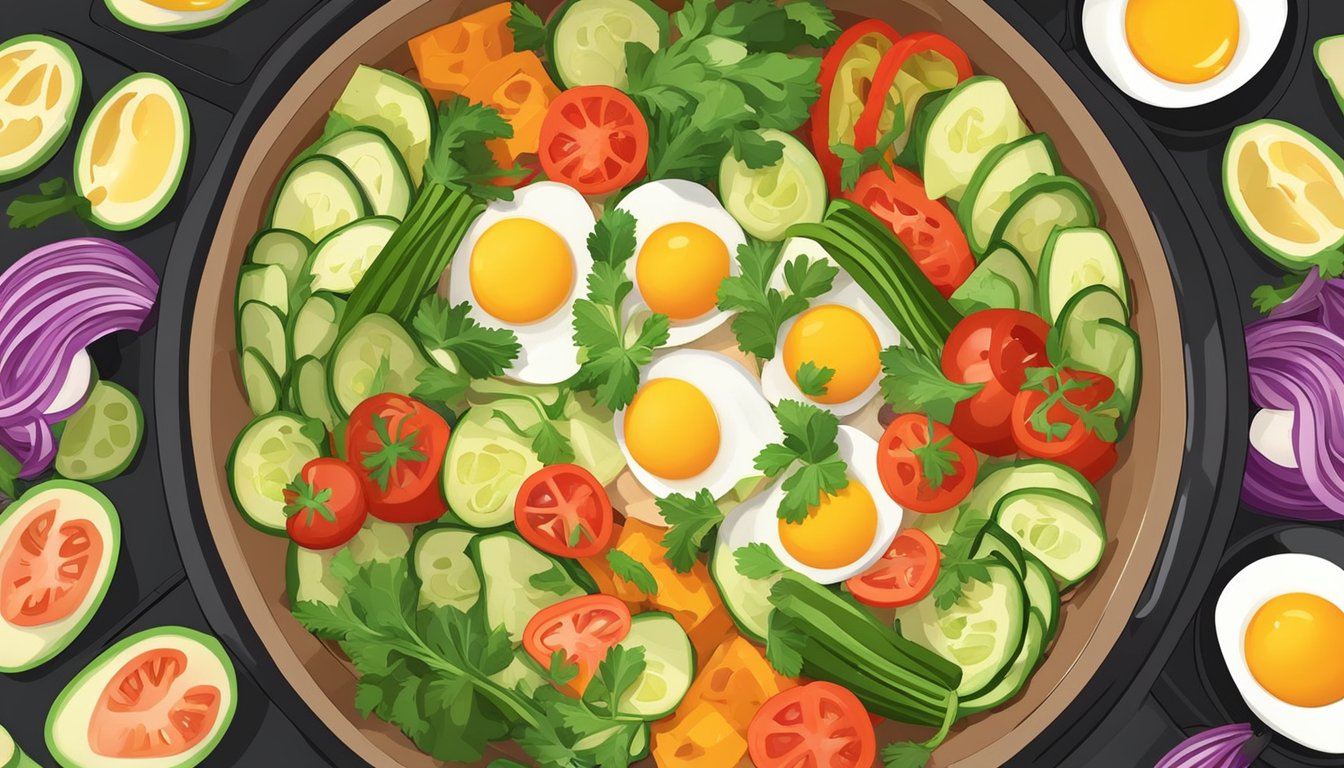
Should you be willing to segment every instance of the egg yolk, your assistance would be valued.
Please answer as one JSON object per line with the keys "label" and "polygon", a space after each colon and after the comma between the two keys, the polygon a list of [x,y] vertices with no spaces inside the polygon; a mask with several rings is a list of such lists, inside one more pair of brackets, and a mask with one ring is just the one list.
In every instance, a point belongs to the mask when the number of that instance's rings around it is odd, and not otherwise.
{"label": "egg yolk", "polygon": [[834,494],[822,496],[819,504],[809,509],[808,517],[801,523],[790,523],[780,519],[778,526],[781,541],[786,551],[804,565],[820,569],[839,568],[856,562],[866,554],[876,537],[878,517],[873,497],[863,484],[851,479],[847,486]]}
{"label": "egg yolk", "polygon": [[714,308],[720,283],[729,275],[730,255],[726,244],[711,230],[694,223],[681,222],[666,225],[654,231],[643,243],[636,261],[636,280],[641,294],[649,308],[674,320],[687,320],[699,317]]}
{"label": "egg yolk", "polygon": [[573,288],[575,276],[575,261],[565,240],[551,228],[530,219],[515,218],[503,220],[489,227],[479,238],[470,256],[469,277],[473,294],[480,307],[492,316],[508,323],[526,324],[536,322],[550,316],[562,306]]}
{"label": "egg yolk", "polygon": [[1304,593],[1289,593],[1272,598],[1256,611],[1246,629],[1244,651],[1248,667],[1255,680],[1274,697],[1289,704],[1302,707],[1319,707],[1344,699],[1344,655],[1339,652],[1344,643],[1344,612],[1334,603],[1316,595]]}
{"label": "egg yolk", "polygon": [[1240,23],[1236,0],[1129,0],[1125,15],[1125,31],[1129,46],[1140,63],[1156,76],[1175,83],[1190,84],[1207,81],[1225,70],[1234,56],[1240,36]]}
{"label": "egg yolk", "polygon": [[783,347],[784,364],[791,378],[797,383],[797,372],[804,363],[811,362],[818,368],[829,368],[835,372],[826,385],[826,392],[818,396],[808,396],[815,401],[830,404],[845,402],[861,395],[875,380],[881,369],[879,356],[881,344],[872,326],[862,314],[845,306],[829,304],[814,307],[801,314],[786,336]]}
{"label": "egg yolk", "polygon": [[650,381],[642,386],[625,412],[624,433],[627,448],[636,463],[657,477],[673,480],[690,478],[706,470],[717,457],[721,440],[719,420],[712,404],[698,387],[679,379],[662,378]]}

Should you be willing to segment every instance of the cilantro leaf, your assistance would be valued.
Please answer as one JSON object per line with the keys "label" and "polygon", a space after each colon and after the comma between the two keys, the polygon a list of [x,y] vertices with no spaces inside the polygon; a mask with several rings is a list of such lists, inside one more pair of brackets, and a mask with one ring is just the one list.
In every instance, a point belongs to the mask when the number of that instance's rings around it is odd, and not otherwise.
{"label": "cilantro leaf", "polygon": [[444,350],[453,354],[469,377],[476,379],[502,375],[520,354],[521,347],[513,330],[498,328],[486,328],[469,316],[470,304],[466,301],[452,307],[446,299],[431,294],[421,301],[411,326],[420,342],[428,350]]}
{"label": "cilantro leaf", "polygon": [[752,52],[769,51],[786,52],[798,46],[802,41],[804,35],[802,26],[791,19],[784,9],[772,0],[737,0],[721,10],[714,21],[711,30],[713,34],[739,41],[747,46]]}
{"label": "cilantro leaf", "polygon": [[[1113,393],[1103,402],[1093,405],[1076,402],[1077,397],[1092,397],[1086,391],[1102,385],[1103,379],[1080,376],[1064,366],[1027,369],[1023,391],[1041,391],[1046,395],[1033,409],[1027,419],[1032,430],[1044,436],[1047,442],[1066,439],[1076,424],[1106,442],[1115,442],[1118,438],[1118,411],[1114,404]],[[1073,417],[1072,421],[1056,421],[1052,414],[1058,406]],[[1051,339],[1055,337],[1052,329]],[[1071,397],[1069,393],[1078,393]]]}
{"label": "cilantro leaf", "polygon": [[646,566],[623,551],[615,548],[608,550],[607,559],[609,565],[615,575],[632,584],[644,594],[653,596],[658,594],[658,583]]}
{"label": "cilantro leaf", "polygon": [[836,493],[848,485],[847,466],[839,457],[836,441],[839,423],[834,415],[818,407],[793,400],[783,400],[775,406],[776,416],[784,436],[783,442],[768,444],[755,459],[754,467],[773,478],[796,466],[780,487],[786,492],[778,511],[779,518],[789,523],[800,523],[807,519],[809,508],[819,504],[822,496]]}
{"label": "cilantro leaf", "polygon": [[708,489],[701,489],[693,499],[677,492],[656,501],[659,510],[669,527],[661,542],[666,551],[665,558],[674,569],[682,573],[690,572],[696,561],[705,539],[725,518]]}
{"label": "cilantro leaf", "polygon": [[815,398],[826,394],[828,390],[827,386],[835,373],[834,369],[827,367],[819,367],[813,362],[809,360],[801,364],[795,375],[795,380],[800,391],[805,395]]}
{"label": "cilantro leaf", "polygon": [[872,145],[860,150],[853,145],[837,144],[832,146],[832,151],[842,162],[840,173],[842,190],[849,191],[855,188],[861,175],[874,166],[881,166],[889,178],[894,177],[894,170],[889,161],[889,154],[895,143],[905,132],[905,105],[897,100],[894,104],[889,94],[884,106],[892,115],[891,127]]}
{"label": "cilantro leaf", "polygon": [[568,684],[578,676],[579,670],[577,664],[568,661],[566,651],[557,649],[552,654],[549,665],[546,669],[548,678],[557,685],[563,686]]}
{"label": "cilantro leaf", "polygon": [[635,255],[636,241],[636,222],[632,214],[624,209],[614,207],[605,211],[586,241],[590,253],[595,261],[616,266],[621,266]]}
{"label": "cilantro leaf", "polygon": [[764,139],[760,132],[753,130],[739,129],[732,135],[732,150],[735,158],[743,163],[747,168],[755,170],[774,166],[782,160],[783,154],[783,144],[778,141]]}
{"label": "cilantro leaf", "polygon": [[834,15],[824,0],[796,0],[783,5],[785,14],[802,28],[806,42],[816,48],[828,48],[833,45],[841,31],[835,21]]}
{"label": "cilantro leaf", "polygon": [[753,579],[767,579],[784,572],[788,569],[780,560],[776,553],[769,545],[759,542],[755,542],[736,549],[733,553],[738,571],[742,576]]}
{"label": "cilantro leaf", "polygon": [[719,75],[742,90],[748,106],[756,112],[757,127],[778,129],[787,132],[795,130],[809,119],[811,105],[820,97],[820,57],[796,57],[780,52],[751,53],[736,64],[717,68]]}
{"label": "cilantro leaf", "polygon": [[553,565],[552,567],[544,571],[532,575],[529,579],[529,585],[532,589],[553,594],[565,596],[569,595],[573,589],[573,582],[566,572],[558,565]]}
{"label": "cilantro leaf", "polygon": [[708,31],[718,14],[718,10],[713,0],[686,0],[681,9],[672,14],[672,21],[682,37],[696,37]]}
{"label": "cilantro leaf", "polygon": [[973,550],[988,519],[987,515],[967,507],[961,507],[952,533],[947,543],[942,546],[938,575],[931,593],[937,608],[944,611],[954,605],[962,593],[962,585],[969,580],[987,580],[989,576],[985,561],[972,560]]}
{"label": "cilantro leaf", "polygon": [[593,708],[613,715],[617,712],[621,696],[632,687],[647,667],[644,647],[617,645],[608,651],[606,657],[599,663],[596,673],[583,694],[583,700]]}
{"label": "cilantro leaf", "polygon": [[719,286],[718,307],[724,311],[737,312],[731,325],[740,349],[763,360],[772,359],[775,353],[779,331],[784,322],[806,310],[810,302],[829,290],[839,269],[820,259],[813,261],[802,255],[785,264],[784,275],[789,294],[769,285],[780,258],[780,244],[750,239],[738,249],[737,258],[740,274],[726,279]]}
{"label": "cilantro leaf", "polygon": [[820,504],[822,496],[838,493],[848,485],[847,467],[844,461],[837,457],[802,465],[781,484],[786,496],[781,500],[778,515],[780,519],[790,523],[802,523],[807,519],[810,509]]}
{"label": "cilantro leaf", "polygon": [[[767,662],[781,675],[787,677],[796,677],[802,673],[803,657],[807,644],[807,635],[796,625],[795,620],[777,610],[772,610],[767,619],[766,654]],[[776,599],[772,591],[771,602]]]}
{"label": "cilantro leaf", "polygon": [[510,16],[508,26],[514,37],[514,52],[533,51],[539,51],[544,47],[547,33],[545,24],[538,14],[520,0],[515,0],[511,3]]}
{"label": "cilantro leaf", "polygon": [[881,758],[885,768],[925,768],[932,756],[932,750],[922,744],[911,742],[896,742],[888,745],[881,750]]}
{"label": "cilantro leaf", "polygon": [[10,218],[9,229],[33,229],[48,220],[67,213],[72,213],[87,221],[92,221],[91,202],[83,197],[63,178],[56,178],[39,184],[39,194],[20,195],[10,203],[6,210]]}
{"label": "cilantro leaf", "polygon": [[495,182],[523,179],[529,171],[516,162],[511,168],[500,168],[487,144],[490,140],[512,138],[513,128],[493,107],[469,101],[465,96],[457,95],[440,102],[437,118],[437,133],[424,168],[426,178],[449,187],[464,188],[481,199],[512,199],[513,189]]}
{"label": "cilantro leaf", "polygon": [[880,357],[885,374],[880,385],[883,398],[899,412],[925,412],[939,422],[950,423],[956,404],[974,395],[983,388],[983,384],[965,384],[949,381],[935,361],[912,348],[897,344],[882,351]]}
{"label": "cilantro leaf", "polygon": [[1280,285],[1267,284],[1259,286],[1253,290],[1251,295],[1254,308],[1263,314],[1267,314],[1292,297],[1305,280],[1306,274],[1291,274],[1284,277]]}
{"label": "cilantro leaf", "polygon": [[552,422],[543,417],[530,427],[522,428],[507,412],[497,409],[492,412],[492,418],[501,421],[514,435],[532,440],[531,446],[540,461],[546,465],[572,463],[575,458],[575,453],[569,441]]}

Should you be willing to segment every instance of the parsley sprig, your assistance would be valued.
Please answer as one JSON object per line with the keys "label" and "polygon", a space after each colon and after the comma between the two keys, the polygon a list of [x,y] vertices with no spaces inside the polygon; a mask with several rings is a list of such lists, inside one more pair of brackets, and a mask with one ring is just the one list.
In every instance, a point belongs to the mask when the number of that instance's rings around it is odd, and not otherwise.
{"label": "parsley sprig", "polygon": [[775,552],[767,543],[755,542],[736,549],[733,554],[738,572],[743,576],[752,579],[767,579],[785,572],[788,568],[784,565]]}
{"label": "parsley sprig", "polygon": [[648,314],[641,317],[625,318],[621,306],[633,289],[633,281],[627,276],[625,265],[635,253],[635,220],[627,211],[612,207],[605,212],[588,239],[588,246],[594,261],[593,270],[588,279],[588,294],[574,303],[574,340],[581,349],[581,366],[574,380],[579,388],[593,391],[595,401],[613,411],[623,409],[633,398],[638,386],[640,369],[651,361],[654,350],[668,342],[669,321],[665,314]]}
{"label": "parsley sprig", "polygon": [[646,566],[622,550],[616,549],[609,549],[607,555],[607,562],[616,576],[633,585],[646,595],[653,596],[658,595],[658,583],[652,574]]}
{"label": "parsley sprig", "polygon": [[718,308],[726,312],[736,312],[731,327],[741,350],[763,360],[774,358],[780,328],[788,320],[806,310],[812,301],[830,290],[839,269],[822,259],[810,260],[801,254],[785,264],[783,273],[787,292],[771,286],[771,280],[781,256],[780,244],[751,239],[738,248],[737,259],[740,274],[726,279],[721,283],[718,295]]}
{"label": "parsley sprig", "polygon": [[[876,143],[862,150],[848,144],[837,144],[832,146],[832,152],[841,160],[840,177],[842,190],[849,191],[855,188],[861,175],[872,167],[881,167],[889,178],[894,177],[895,171],[887,154],[905,131],[905,116],[903,104],[895,104],[894,109],[894,118],[891,127],[880,137]],[[889,102],[887,108],[892,108]]]}
{"label": "parsley sprig", "polygon": [[973,550],[987,519],[972,509],[962,508],[949,541],[942,547],[938,574],[931,595],[938,609],[943,610],[950,608],[961,597],[963,584],[969,580],[988,580],[987,561],[973,559]]}
{"label": "parsley sprig", "polygon": [[836,372],[833,368],[825,367],[819,367],[811,360],[802,363],[795,374],[795,380],[800,391],[805,395],[815,398],[824,395],[828,392],[828,385]]}
{"label": "parsley sprig", "polygon": [[411,325],[418,341],[433,356],[438,353],[448,356],[457,369],[436,365],[426,367],[417,377],[417,385],[413,394],[421,399],[442,402],[451,406],[457,404],[466,392],[472,380],[502,375],[520,355],[521,347],[513,330],[484,327],[469,316],[470,305],[466,302],[453,306],[441,297],[432,294],[422,299]]}
{"label": "parsley sprig", "polygon": [[711,493],[706,489],[702,489],[692,498],[679,493],[674,493],[657,500],[659,510],[668,525],[668,529],[661,542],[666,551],[665,558],[670,565],[680,573],[690,572],[694,565],[707,537],[724,520],[724,512],[720,509]]}
{"label": "parsley sprig", "polygon": [[[1066,376],[1064,365],[1051,367],[1027,369],[1023,390],[1036,390],[1046,393],[1045,398],[1028,415],[1028,422],[1032,429],[1045,436],[1046,442],[1062,440],[1068,437],[1075,423],[1105,441],[1113,442],[1118,438],[1117,411],[1108,401],[1095,406],[1084,405],[1076,402],[1077,395],[1071,398],[1070,393],[1080,393],[1100,385],[1099,380]],[[1073,423],[1064,421],[1052,421],[1051,411],[1058,406],[1063,408],[1077,420]]]}
{"label": "parsley sprig", "polygon": [[398,421],[396,436],[391,435],[390,418],[377,413],[371,421],[381,447],[371,451],[362,452],[362,464],[369,472],[370,478],[374,480],[384,492],[388,489],[394,471],[404,462],[425,462],[428,456],[415,448],[419,429],[405,433],[406,419]]}
{"label": "parsley sprig", "polygon": [[288,501],[283,509],[285,516],[289,517],[299,514],[306,514],[305,525],[311,527],[319,516],[328,522],[335,522],[335,515],[328,506],[333,496],[332,488],[318,489],[315,483],[305,480],[300,473],[287,487],[288,495],[292,495],[292,500]]}
{"label": "parsley sprig", "polygon": [[[643,648],[616,646],[609,651],[579,699],[573,698],[551,686],[543,686],[534,693],[535,703],[547,716],[525,726],[517,741],[540,765],[569,767],[596,766],[603,768],[624,768],[632,762],[629,750],[633,739],[643,726],[643,720],[619,713],[620,700],[636,682],[647,667]],[[578,669],[564,658],[563,652],[555,652],[547,675],[557,686],[564,686],[576,677]]]}
{"label": "parsley sprig", "polygon": [[819,505],[823,496],[837,493],[848,485],[847,466],[839,456],[837,440],[839,424],[836,416],[818,407],[793,400],[783,400],[775,406],[776,416],[784,436],[783,442],[768,444],[755,459],[754,467],[773,479],[789,471],[781,487],[785,492],[778,511],[779,518],[790,523],[800,523],[807,519],[809,508]]}
{"label": "parsley sprig", "polygon": [[929,487],[935,490],[941,488],[946,477],[959,473],[958,465],[960,458],[956,452],[948,448],[954,437],[951,433],[940,439],[935,439],[935,423],[931,416],[927,419],[927,436],[924,444],[913,447],[911,451],[921,463],[924,477]]}
{"label": "parsley sprig", "polygon": [[939,422],[950,424],[956,404],[974,395],[983,388],[983,384],[967,384],[950,381],[943,373],[937,362],[911,347],[896,345],[883,350],[880,355],[884,376],[879,386],[883,397],[898,412],[923,411]]}

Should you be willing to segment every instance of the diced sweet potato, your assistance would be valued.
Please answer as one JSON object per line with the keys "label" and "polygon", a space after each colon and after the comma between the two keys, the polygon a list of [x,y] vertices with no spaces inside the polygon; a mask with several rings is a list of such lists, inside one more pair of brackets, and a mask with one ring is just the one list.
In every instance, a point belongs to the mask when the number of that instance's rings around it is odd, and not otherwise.
{"label": "diced sweet potato", "polygon": [[513,51],[513,35],[507,25],[510,15],[510,3],[504,2],[486,8],[480,11],[429,31],[409,40],[408,45],[422,83],[437,98],[461,92],[487,63],[498,60]]}
{"label": "diced sweet potato", "polygon": [[736,766],[747,753],[746,738],[727,719],[722,712],[712,704],[704,703],[669,722],[655,724],[653,728],[652,756],[659,768],[699,768]]}

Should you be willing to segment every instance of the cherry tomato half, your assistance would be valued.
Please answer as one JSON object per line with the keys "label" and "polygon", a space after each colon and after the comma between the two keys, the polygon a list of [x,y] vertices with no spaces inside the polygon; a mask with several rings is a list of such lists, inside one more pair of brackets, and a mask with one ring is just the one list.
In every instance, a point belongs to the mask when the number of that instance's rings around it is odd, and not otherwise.
{"label": "cherry tomato half", "polygon": [[541,550],[558,556],[577,558],[592,556],[606,550],[614,532],[612,506],[607,493],[597,479],[585,469],[573,464],[558,464],[544,467],[527,478],[519,490],[515,505],[515,523],[523,538]]}
{"label": "cherry tomato half", "polygon": [[287,519],[286,528],[292,540],[303,547],[316,550],[334,548],[347,542],[360,530],[368,515],[361,476],[355,469],[340,459],[324,457],[311,460],[305,464],[296,478],[283,492]]}
{"label": "cherry tomato half", "polygon": [[922,180],[909,170],[896,167],[890,177],[882,168],[874,168],[861,175],[854,190],[844,193],[843,197],[859,204],[887,225],[905,247],[910,257],[944,297],[949,297],[967,278],[976,266],[966,238],[953,213],[941,200],[928,200]]}
{"label": "cherry tomato half", "polygon": [[598,594],[567,599],[541,610],[527,624],[523,634],[523,646],[527,653],[545,668],[550,668],[555,651],[563,652],[566,662],[578,666],[578,673],[568,686],[579,693],[583,691],[609,650],[624,639],[630,630],[632,615],[625,603],[613,596]]}
{"label": "cherry tomato half", "polygon": [[451,430],[443,418],[418,400],[398,394],[378,394],[360,403],[351,414],[346,430],[346,458],[360,472],[370,513],[379,519],[397,523],[417,523],[435,520],[447,510],[439,478]]}
{"label": "cherry tomato half", "polygon": [[[945,511],[959,504],[971,492],[978,469],[978,460],[974,451],[945,425],[933,422],[925,415],[912,413],[899,415],[885,430],[879,442],[877,469],[884,488],[889,496],[900,505],[915,512],[932,513]],[[931,479],[930,471],[941,472]]]}
{"label": "cherry tomato half", "polygon": [[1044,402],[1062,383],[1066,388],[1062,397],[1078,409],[1094,409],[1109,399],[1114,392],[1114,383],[1102,374],[1065,368],[1060,370],[1058,379],[1046,379],[1043,389],[1026,389],[1019,392],[1014,401],[1011,420],[1014,439],[1022,452],[1032,456],[1056,461],[1076,469],[1091,482],[1096,482],[1115,464],[1115,444],[1103,438],[1083,423],[1079,414],[1062,402],[1057,402],[1044,414],[1048,423],[1066,431],[1062,435],[1046,434],[1032,424],[1032,416]]}
{"label": "cherry tomato half", "polygon": [[954,327],[944,347],[941,363],[942,371],[950,380],[963,383],[982,383],[981,391],[957,404],[951,426],[953,433],[977,450],[997,457],[1017,452],[1010,418],[1014,399],[1025,381],[1027,368],[1048,366],[1045,340],[1050,328],[1045,321],[1035,314],[1013,309],[988,309],[968,315]]}
{"label": "cherry tomato half", "polygon": [[865,572],[846,581],[846,587],[857,600],[873,607],[893,608],[912,604],[919,601],[931,591],[939,572],[941,553],[936,543],[922,531],[913,528],[902,530],[892,541],[882,559]]}
{"label": "cherry tomato half", "polygon": [[834,683],[819,681],[781,692],[770,698],[753,717],[748,728],[749,755],[756,768],[794,768],[798,766],[824,766],[828,768],[869,768],[876,758],[876,738],[873,725],[865,708],[854,693]]}
{"label": "cherry tomato half", "polygon": [[631,99],[618,89],[604,85],[589,85],[572,88],[561,93],[552,103],[542,123],[539,152],[542,168],[550,179],[565,183],[586,195],[604,194],[621,188],[644,175],[649,147],[649,131],[645,119]]}

